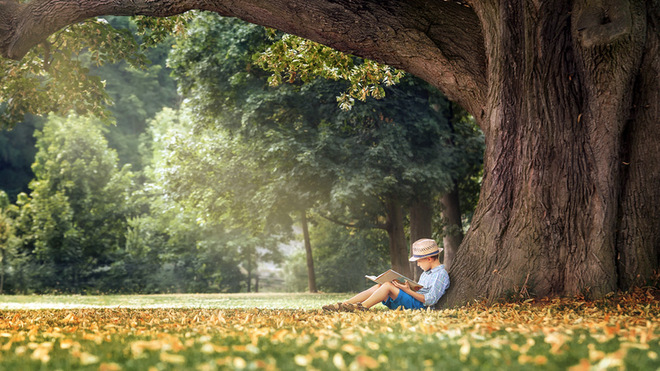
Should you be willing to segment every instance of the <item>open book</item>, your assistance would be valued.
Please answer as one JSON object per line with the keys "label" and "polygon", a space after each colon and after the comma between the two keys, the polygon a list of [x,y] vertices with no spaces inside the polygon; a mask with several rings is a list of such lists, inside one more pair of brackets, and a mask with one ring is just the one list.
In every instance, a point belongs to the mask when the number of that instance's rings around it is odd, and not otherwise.
{"label": "open book", "polygon": [[377,283],[382,284],[395,280],[397,280],[401,283],[409,282],[409,286],[415,291],[417,291],[423,287],[423,286],[416,282],[391,269],[390,269],[385,272],[377,276],[373,276],[367,275],[365,277]]}

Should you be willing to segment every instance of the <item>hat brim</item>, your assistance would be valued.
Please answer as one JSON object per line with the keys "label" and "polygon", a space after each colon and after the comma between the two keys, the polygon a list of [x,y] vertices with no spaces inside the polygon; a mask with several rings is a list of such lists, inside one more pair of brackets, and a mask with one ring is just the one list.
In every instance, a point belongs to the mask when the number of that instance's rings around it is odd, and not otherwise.
{"label": "hat brim", "polygon": [[410,262],[414,262],[420,259],[437,255],[439,255],[442,250],[441,248],[439,251],[435,251],[431,253],[423,255],[414,255],[410,258],[409,259]]}

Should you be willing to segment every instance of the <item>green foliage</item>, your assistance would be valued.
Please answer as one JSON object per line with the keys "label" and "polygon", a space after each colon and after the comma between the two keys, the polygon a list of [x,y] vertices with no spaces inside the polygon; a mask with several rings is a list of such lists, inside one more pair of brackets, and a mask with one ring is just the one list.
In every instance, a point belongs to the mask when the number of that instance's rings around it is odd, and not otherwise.
{"label": "green foliage", "polygon": [[129,220],[124,253],[121,259],[114,263],[111,271],[113,275],[111,281],[116,284],[112,292],[134,292],[155,293],[178,292],[238,292],[246,286],[242,284],[244,276],[239,269],[239,256],[227,246],[229,237],[221,227],[216,225],[199,226],[191,213],[159,209],[158,200],[149,205],[151,212]]}
{"label": "green foliage", "polygon": [[[397,87],[388,88],[388,99],[371,100],[364,104],[357,105],[349,112],[340,113],[335,121],[322,128],[329,131],[322,136],[332,141],[341,140],[339,151],[333,151],[338,156],[334,161],[340,164],[338,178],[346,180],[333,188],[333,200],[342,205],[358,206],[366,199],[393,194],[405,201],[420,197],[432,198],[449,190],[456,174],[457,162],[462,155],[462,149],[451,145],[449,119],[444,98],[434,98],[441,101],[437,105],[431,98],[439,94],[427,84],[415,78],[405,78]],[[355,213],[362,213],[354,208]]]}
{"label": "green foliage", "polygon": [[169,189],[181,199],[188,198],[198,207],[202,207],[213,217],[231,216],[235,223],[257,232],[272,228],[276,231],[288,231],[291,222],[286,214],[311,206],[327,186],[329,180],[318,172],[318,163],[308,155],[313,144],[303,140],[311,136],[302,109],[296,108],[314,103],[301,101],[299,92],[289,89],[269,89],[266,80],[266,74],[252,67],[251,56],[266,45],[269,41],[263,29],[237,20],[220,18],[210,14],[202,14],[190,23],[188,37],[180,40],[169,61],[181,88],[188,98],[189,120],[196,123],[178,137],[171,163],[176,165],[167,180]]}
{"label": "green foliage", "polygon": [[4,211],[10,204],[9,196],[3,191],[0,191],[0,210]]}
{"label": "green foliage", "polygon": [[131,18],[133,23],[136,27],[136,33],[141,37],[141,46],[146,48],[153,47],[157,47],[168,41],[172,35],[181,35],[184,33],[188,23],[193,16],[199,12],[191,11],[186,13],[169,17],[156,17],[136,16]]}
{"label": "green foliage", "polygon": [[[0,250],[2,250],[2,256],[0,259],[2,262],[3,269],[6,262],[5,259],[5,253],[10,247],[9,245],[11,240],[14,236],[14,231],[12,225],[12,220],[8,216],[5,211],[5,206],[0,207]],[[0,192],[0,196],[4,196],[6,199],[6,195],[4,192]],[[2,273],[4,275],[4,269]]]}
{"label": "green foliage", "polygon": [[241,107],[249,101],[252,105],[258,105],[259,101],[256,96],[267,84],[260,76],[266,77],[265,73],[252,65],[252,55],[263,49],[268,42],[263,28],[235,19],[223,18],[211,13],[200,13],[188,24],[185,37],[179,37],[168,61],[178,84],[181,94],[194,102],[190,107],[197,123],[213,124],[217,120],[241,122]]}
{"label": "green foliage", "polygon": [[[175,84],[165,64],[173,39],[169,36],[157,44],[143,50],[130,46],[129,51],[143,54],[139,63],[131,63],[123,59],[111,58],[105,54],[82,51],[75,57],[89,76],[103,82],[104,91],[108,99],[106,109],[116,124],[109,125],[105,135],[111,147],[116,149],[122,164],[131,163],[133,170],[140,170],[142,166],[141,158],[138,151],[140,136],[146,131],[146,121],[152,118],[165,106],[174,107],[178,105],[178,97]],[[3,130],[0,134],[0,188],[8,192],[11,199],[15,200],[17,193],[28,191],[27,185],[33,176],[30,166],[34,160],[35,150],[34,130],[41,127],[41,119],[29,114],[11,130]],[[119,33],[137,39],[141,35],[152,40],[160,39],[176,26],[182,24],[179,20],[184,17],[162,19],[146,18],[137,25],[125,17],[105,17],[106,23],[100,23],[104,27],[112,27]],[[100,37],[94,31],[78,37]],[[94,95],[83,95],[84,99],[94,99]],[[95,63],[100,58],[104,58],[102,66]],[[159,26],[151,31],[146,26]],[[123,44],[130,44],[128,39]],[[60,99],[54,96],[53,101]],[[167,23],[172,27],[164,27]],[[159,33],[157,37],[152,33]],[[26,95],[25,99],[32,99]]]}
{"label": "green foliage", "polygon": [[38,150],[33,168],[36,177],[30,184],[31,198],[20,205],[28,215],[23,216],[24,243],[32,259],[33,269],[31,273],[35,281],[43,285],[43,289],[69,291],[77,291],[101,285],[94,281],[106,272],[114,260],[122,244],[122,237],[126,227],[125,220],[130,211],[127,202],[132,186],[132,174],[128,167],[117,169],[117,154],[108,148],[99,122],[88,118],[72,116],[68,119],[52,116],[47,121],[42,132],[37,132],[37,146]]}
{"label": "green foliage", "polygon": [[[9,218],[13,221],[15,233],[19,238],[14,249],[9,249],[6,288],[10,292],[235,292],[247,288],[239,264],[246,254],[256,255],[255,243],[237,248],[231,244],[248,239],[244,236],[229,233],[222,227],[214,223],[200,223],[196,213],[186,211],[162,195],[155,183],[148,183],[146,188],[137,190],[133,183],[133,175],[128,166],[118,170],[116,151],[109,149],[103,134],[104,127],[98,120],[74,116],[66,118],[51,116],[37,136],[38,151],[34,165],[35,179],[30,183],[31,195],[19,194],[16,205],[9,206]],[[159,171],[150,169],[145,175],[148,181]],[[276,255],[267,258],[277,260]],[[159,161],[161,157],[151,156]]]}
{"label": "green foliage", "polygon": [[[151,156],[151,166],[146,169],[148,194],[158,195],[149,200],[150,207],[158,212],[161,226],[166,228],[169,239],[163,250],[168,252],[169,262],[175,268],[188,258],[190,263],[183,263],[189,275],[196,274],[200,277],[211,277],[213,283],[203,290],[232,291],[248,287],[237,285],[243,274],[238,272],[239,262],[248,273],[257,269],[259,261],[266,260],[278,262],[280,258],[277,248],[279,238],[260,231],[259,212],[248,204],[238,202],[231,205],[222,204],[227,200],[214,199],[213,192],[201,188],[196,190],[193,197],[186,197],[191,179],[198,179],[202,182],[212,180],[207,174],[211,171],[218,171],[220,176],[237,177],[236,172],[222,173],[224,169],[214,161],[224,161],[220,151],[230,148],[231,144],[214,136],[198,138],[202,143],[182,135],[189,131],[189,125],[179,120],[178,114],[171,110],[164,110],[150,123],[149,134],[152,139],[149,147],[145,146],[143,150]],[[247,182],[240,182],[239,186],[249,186],[249,174],[242,172],[238,178]],[[208,152],[204,152],[201,158],[194,157],[201,154],[195,150],[207,146],[218,145]],[[173,145],[190,150],[179,154],[171,150]],[[227,212],[235,216],[234,222],[222,217]],[[216,184],[209,184],[209,188],[217,188]],[[197,207],[211,204],[211,208]],[[190,159],[186,155],[195,156]],[[178,242],[182,237],[184,241]]]}
{"label": "green foliage", "polygon": [[388,66],[368,60],[362,60],[331,48],[296,36],[287,34],[282,36],[265,50],[255,56],[255,63],[263,69],[272,73],[268,80],[271,86],[277,86],[284,82],[292,83],[298,81],[309,82],[319,77],[332,80],[342,80],[348,82],[349,88],[336,98],[341,108],[347,110],[353,107],[355,98],[363,102],[369,97],[379,99],[385,96],[384,88],[398,83],[404,71],[394,69]]}
{"label": "green foliage", "polygon": [[387,235],[383,230],[346,228],[319,218],[312,232],[312,244],[316,246],[314,258],[316,263],[315,267],[317,274],[317,284],[320,290],[326,292],[355,292],[364,290],[370,281],[366,280],[364,276],[368,274],[377,274],[389,268]]}
{"label": "green foliage", "polygon": [[104,89],[104,82],[99,78],[90,74],[81,57],[85,54],[94,65],[123,60],[136,67],[145,64],[145,57],[139,52],[139,46],[129,31],[112,28],[105,19],[97,18],[68,26],[50,36],[46,42],[34,48],[20,61],[0,59],[0,126],[12,126],[23,119],[24,115],[28,113],[42,115],[52,112],[63,114],[73,111],[79,114],[93,113],[102,118],[109,116],[106,106],[109,102],[107,94]]}
{"label": "green foliage", "polygon": [[0,190],[0,294],[5,293],[5,278],[9,264],[15,254],[15,248],[18,243],[15,233],[14,222],[10,215],[12,210],[14,207],[10,204],[8,195],[4,192]]}
{"label": "green foliage", "polygon": [[483,157],[485,146],[485,139],[483,134],[476,124],[473,118],[468,115],[463,109],[452,103],[451,109],[454,120],[452,120],[452,134],[451,141],[461,154],[455,166],[456,172],[456,179],[459,191],[460,203],[463,215],[463,225],[467,226],[470,222],[478,201],[480,192],[483,173]]}
{"label": "green foliage", "polygon": [[304,292],[308,290],[308,273],[306,263],[306,257],[304,252],[300,251],[301,252],[294,253],[288,256],[283,266],[283,270],[285,283],[285,286],[289,292]]}
{"label": "green foliage", "polygon": [[[126,17],[107,17],[107,21],[116,29],[126,30],[136,37],[148,37],[150,47],[145,49],[146,43],[143,39],[141,46],[146,63],[136,66],[122,60],[115,63],[106,63],[100,66],[94,66],[89,54],[82,56],[90,70],[90,74],[95,75],[105,81],[105,89],[110,99],[109,110],[116,124],[109,126],[106,136],[111,147],[116,149],[121,163],[130,163],[134,170],[141,170],[142,162],[138,150],[141,135],[146,131],[147,121],[152,118],[164,107],[176,107],[179,99],[174,81],[170,76],[170,69],[166,67],[166,60],[173,41],[172,36],[166,37],[173,27],[181,27],[179,21],[182,17],[160,19],[150,18],[142,18],[137,25]],[[152,29],[146,29],[147,26],[157,27]],[[160,43],[154,43],[157,39]]]}

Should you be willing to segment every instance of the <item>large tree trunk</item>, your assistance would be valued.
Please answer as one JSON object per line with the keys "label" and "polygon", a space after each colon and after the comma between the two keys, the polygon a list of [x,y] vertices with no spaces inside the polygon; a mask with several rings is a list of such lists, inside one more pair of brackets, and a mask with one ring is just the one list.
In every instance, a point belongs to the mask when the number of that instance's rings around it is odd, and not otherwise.
{"label": "large tree trunk", "polygon": [[306,210],[301,210],[301,222],[303,233],[304,244],[305,250],[308,279],[308,288],[310,293],[316,293],[317,291],[314,266],[311,243],[308,227],[308,223],[306,214]]}
{"label": "large tree trunk", "polygon": [[412,276],[408,259],[408,250],[405,236],[404,225],[404,213],[400,202],[396,196],[390,195],[385,201],[387,216],[386,228],[389,238],[389,246],[392,269],[408,277]]}
{"label": "large tree trunk", "polygon": [[[651,117],[657,118],[657,79],[649,90],[655,90],[654,115],[630,117],[631,108],[648,102],[632,102],[632,93],[648,33],[657,35],[657,29],[647,33],[646,13],[641,2],[606,2],[602,5],[587,9],[569,2],[553,2],[537,7],[525,2],[508,2],[510,6],[486,5],[480,9],[486,38],[490,81],[489,97],[484,128],[486,136],[485,172],[480,201],[465,241],[456,257],[449,275],[457,283],[446,299],[454,304],[478,297],[496,299],[508,290],[522,290],[525,282],[529,292],[542,296],[586,294],[600,296],[618,288],[619,277],[617,257],[627,257],[637,265],[641,258],[652,259],[646,267],[657,267],[658,230],[640,230],[648,223],[633,210],[645,202],[654,201],[655,210],[646,215],[657,222],[658,191],[657,146],[630,147],[639,138],[622,140],[626,127],[641,126],[657,134],[658,126]],[[631,171],[642,165],[621,155],[631,151],[638,159],[648,154],[654,166],[635,176]],[[639,254],[631,243],[617,244],[617,238],[634,240],[647,237]],[[625,228],[625,234],[617,233],[620,223],[634,224]],[[635,200],[638,191],[644,194],[644,198]],[[654,179],[655,185],[643,183]],[[657,62],[656,50],[651,59]]]}
{"label": "large tree trunk", "polygon": [[452,190],[441,197],[443,223],[444,223],[443,237],[444,259],[444,264],[447,269],[450,269],[453,260],[464,238],[463,231],[458,187],[456,181]]}
{"label": "large tree trunk", "polygon": [[[529,291],[538,295],[573,295],[585,292],[596,296],[648,280],[658,269],[660,245],[660,146],[658,141],[660,109],[660,47],[660,5],[658,0],[468,0],[464,2],[409,0],[240,0],[236,1],[210,0],[33,0],[22,6],[11,0],[0,0],[0,51],[4,57],[20,58],[32,47],[63,26],[95,15],[168,15],[194,8],[211,10],[306,37],[347,52],[402,68],[432,83],[474,116],[487,137],[482,192],[472,223],[449,271],[452,284],[444,300],[455,305],[477,298],[494,299],[526,282]],[[398,255],[393,257],[393,266],[407,263]],[[391,237],[401,240],[398,230],[391,230]]]}

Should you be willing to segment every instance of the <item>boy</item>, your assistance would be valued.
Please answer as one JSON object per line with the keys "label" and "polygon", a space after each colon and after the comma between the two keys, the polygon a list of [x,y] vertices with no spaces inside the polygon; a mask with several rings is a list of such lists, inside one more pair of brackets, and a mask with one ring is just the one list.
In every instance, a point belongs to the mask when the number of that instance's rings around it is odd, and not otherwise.
{"label": "boy", "polygon": [[409,287],[408,283],[402,284],[396,280],[382,284],[378,284],[356,295],[343,303],[328,305],[321,307],[327,311],[349,311],[366,310],[380,302],[392,310],[400,307],[407,309],[422,309],[434,305],[445,292],[449,285],[449,277],[444,267],[439,260],[441,250],[433,239],[420,239],[412,244],[412,256],[409,260],[416,263],[423,271],[418,282],[424,287],[416,292]]}

